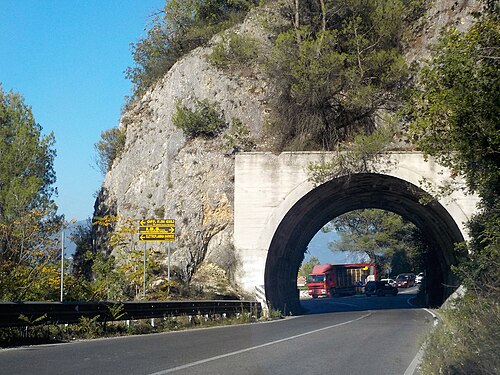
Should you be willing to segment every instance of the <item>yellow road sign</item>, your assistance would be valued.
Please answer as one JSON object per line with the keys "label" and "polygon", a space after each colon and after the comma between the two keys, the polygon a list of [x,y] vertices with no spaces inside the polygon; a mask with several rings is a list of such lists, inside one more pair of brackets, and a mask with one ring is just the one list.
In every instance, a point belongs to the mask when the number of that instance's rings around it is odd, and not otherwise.
{"label": "yellow road sign", "polygon": [[139,225],[142,226],[168,226],[172,227],[175,226],[175,219],[143,219],[139,221]]}
{"label": "yellow road sign", "polygon": [[144,234],[146,233],[142,233],[140,234],[139,235],[139,240],[145,242],[174,242],[175,240],[175,235],[174,233],[170,234],[160,233],[150,233]]}
{"label": "yellow road sign", "polygon": [[143,234],[151,233],[154,234],[154,233],[159,234],[170,234],[175,233],[175,227],[161,226],[140,226],[139,228],[139,232]]}
{"label": "yellow road sign", "polygon": [[171,242],[175,241],[175,219],[143,219],[139,221],[139,241],[164,242]]}

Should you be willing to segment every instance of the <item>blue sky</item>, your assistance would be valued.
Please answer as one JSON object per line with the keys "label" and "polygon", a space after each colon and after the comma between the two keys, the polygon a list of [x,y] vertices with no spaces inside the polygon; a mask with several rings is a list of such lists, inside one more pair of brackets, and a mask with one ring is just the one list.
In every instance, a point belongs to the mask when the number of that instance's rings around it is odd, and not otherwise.
{"label": "blue sky", "polygon": [[0,81],[5,92],[12,90],[23,95],[26,104],[31,106],[35,119],[42,127],[45,134],[55,132],[57,156],[54,165],[57,178],[56,186],[59,192],[56,202],[67,220],[91,218],[96,193],[104,178],[95,165],[94,145],[100,138],[101,131],[117,126],[125,96],[130,94],[131,85],[123,73],[126,68],[133,65],[130,43],[137,41],[146,34],[145,27],[151,20],[150,16],[162,8],[165,0],[0,0]]}
{"label": "blue sky", "polygon": [[[124,97],[130,93],[131,85],[123,73],[126,68],[133,65],[130,43],[136,42],[146,34],[145,28],[151,21],[151,15],[164,7],[165,0],[0,0],[0,80],[4,91],[14,90],[24,96],[26,105],[31,106],[35,119],[42,127],[45,134],[55,132],[57,155],[54,166],[56,171],[58,195],[55,199],[61,213],[69,220],[73,219],[82,220],[92,216],[95,196],[104,178],[95,165],[94,144],[99,141],[101,132],[118,125]],[[326,235],[319,232],[310,243],[306,260],[315,255],[323,263],[342,263],[347,260],[345,254],[340,253],[334,254],[326,247],[333,234]]]}

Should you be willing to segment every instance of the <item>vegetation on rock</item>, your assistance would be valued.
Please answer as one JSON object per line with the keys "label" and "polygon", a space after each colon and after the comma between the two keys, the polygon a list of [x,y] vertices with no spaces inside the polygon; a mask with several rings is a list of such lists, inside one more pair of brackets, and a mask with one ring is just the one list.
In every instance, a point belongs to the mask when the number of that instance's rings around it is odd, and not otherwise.
{"label": "vegetation on rock", "polygon": [[431,336],[429,345],[424,358],[424,374],[446,374],[464,373],[487,374],[497,373],[500,368],[497,353],[500,349],[500,322],[498,318],[500,281],[500,201],[499,197],[500,179],[500,115],[500,26],[498,13],[485,13],[465,34],[454,29],[444,32],[435,47],[429,62],[420,72],[418,78],[418,89],[414,94],[409,116],[411,120],[410,130],[416,143],[423,151],[465,178],[470,191],[478,193],[481,199],[481,212],[469,222],[471,240],[462,246],[468,250],[456,270],[466,288],[466,296],[456,303],[456,310],[445,312],[443,326]]}
{"label": "vegetation on rock", "polygon": [[206,43],[215,34],[241,21],[248,11],[258,3],[254,0],[167,0],[164,9],[156,15],[146,37],[138,42],[132,45],[132,50],[135,66],[127,69],[125,73],[134,85],[134,91],[131,99],[137,99],[158,80],[163,77],[178,59],[194,49]]}
{"label": "vegetation on rock", "polygon": [[207,100],[195,100],[194,109],[191,109],[186,106],[178,99],[176,102],[176,110],[172,117],[172,121],[175,126],[182,130],[187,137],[195,137],[199,136],[210,137],[215,137],[227,126],[222,113],[217,109],[216,104],[212,104]]}
{"label": "vegetation on rock", "polygon": [[376,120],[380,110],[395,110],[401,104],[409,77],[409,72],[402,54],[402,35],[409,22],[408,14],[414,11],[413,4],[402,1],[314,1],[286,2],[281,11],[288,20],[287,26],[279,30],[270,55],[267,71],[275,86],[276,95],[271,103],[272,111],[267,129],[276,141],[274,147],[278,150],[334,150],[340,142],[352,139],[355,134],[368,135],[376,129]]}
{"label": "vegetation on rock", "polygon": [[96,159],[96,163],[102,174],[106,174],[111,168],[114,161],[123,153],[125,145],[126,136],[125,129],[120,127],[116,127],[103,131],[101,134],[101,138],[94,146],[95,150],[97,154]]}

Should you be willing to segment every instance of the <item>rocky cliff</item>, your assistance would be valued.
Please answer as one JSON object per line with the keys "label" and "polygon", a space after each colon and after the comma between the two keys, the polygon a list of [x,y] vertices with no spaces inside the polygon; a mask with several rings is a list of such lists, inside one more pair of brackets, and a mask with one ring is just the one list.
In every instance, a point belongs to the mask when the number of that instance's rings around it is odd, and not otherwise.
{"label": "rocky cliff", "polygon": [[[120,125],[126,132],[125,150],[106,175],[95,208],[95,216],[111,214],[136,220],[144,218],[172,218],[176,220],[176,240],[172,247],[173,253],[171,262],[176,276],[185,281],[191,281],[215,287],[217,293],[234,293],[235,289],[231,287],[233,274],[241,266],[235,256],[232,242],[233,230],[234,159],[232,152],[226,145],[222,136],[211,139],[196,138],[190,139],[171,123],[177,100],[189,107],[197,100],[207,99],[218,107],[228,123],[234,118],[240,119],[250,130],[252,136],[262,148],[266,140],[261,138],[261,131],[268,111],[267,100],[272,93],[267,78],[256,69],[251,69],[244,74],[223,72],[210,64],[207,58],[214,44],[221,36],[216,36],[210,45],[194,50],[174,65],[169,72],[122,116]],[[426,45],[435,39],[437,32],[441,27],[452,24],[467,25],[471,19],[470,13],[480,5],[475,1],[460,0],[456,1],[438,1],[429,13],[429,17],[416,32],[406,54],[409,62],[427,56]],[[275,14],[253,10],[243,23],[235,28],[235,32],[249,34],[263,43],[269,43],[271,36],[266,33],[264,18],[272,22]],[[165,250],[166,245],[150,245]]]}

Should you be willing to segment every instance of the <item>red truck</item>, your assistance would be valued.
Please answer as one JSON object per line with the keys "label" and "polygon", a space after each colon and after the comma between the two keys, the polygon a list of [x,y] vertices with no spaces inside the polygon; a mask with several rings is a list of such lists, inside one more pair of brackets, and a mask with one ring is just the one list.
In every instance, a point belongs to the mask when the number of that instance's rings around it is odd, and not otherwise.
{"label": "red truck", "polygon": [[356,288],[365,285],[367,281],[372,281],[376,280],[376,266],[372,263],[361,263],[359,264],[323,264],[314,266],[312,273],[307,277],[308,293],[312,298],[316,298],[320,296],[327,296],[331,297],[336,294],[352,295],[356,294]]}

